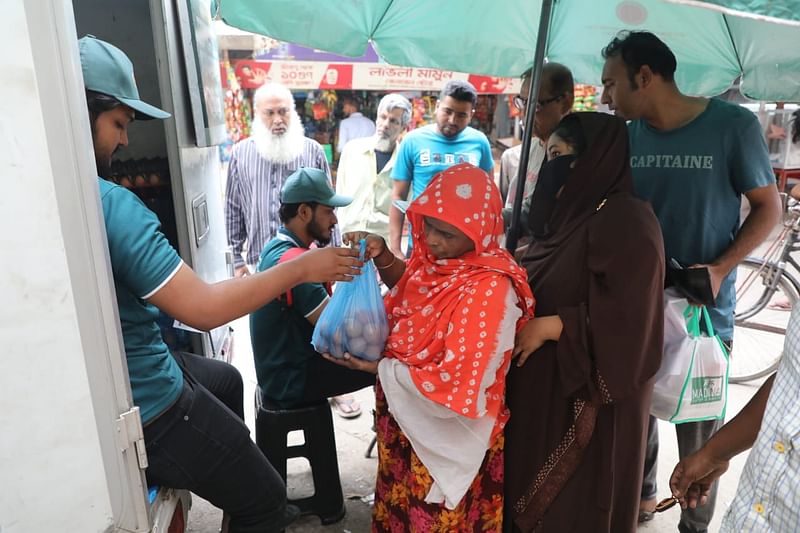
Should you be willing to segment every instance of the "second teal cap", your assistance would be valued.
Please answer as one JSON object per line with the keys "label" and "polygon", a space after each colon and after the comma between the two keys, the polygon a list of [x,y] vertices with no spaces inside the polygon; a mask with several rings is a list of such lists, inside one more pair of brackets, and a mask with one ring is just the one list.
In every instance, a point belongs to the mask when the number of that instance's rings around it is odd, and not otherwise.
{"label": "second teal cap", "polygon": [[294,172],[287,178],[281,191],[281,204],[294,204],[314,202],[331,207],[341,207],[349,205],[353,201],[351,197],[337,194],[330,185],[328,175],[324,172],[316,168],[302,167]]}

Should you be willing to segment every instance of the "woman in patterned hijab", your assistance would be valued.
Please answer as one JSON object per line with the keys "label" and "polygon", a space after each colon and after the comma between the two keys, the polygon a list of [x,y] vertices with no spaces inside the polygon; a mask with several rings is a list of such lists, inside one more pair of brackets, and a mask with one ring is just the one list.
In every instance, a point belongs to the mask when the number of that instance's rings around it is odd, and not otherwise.
{"label": "woman in patterned hijab", "polygon": [[382,238],[364,233],[346,234],[345,239],[351,243],[366,237],[370,253],[385,283],[392,288],[385,301],[391,331],[379,364],[347,359],[343,364],[379,373],[376,395],[379,465],[372,531],[501,531],[503,506],[503,428],[509,416],[505,403],[505,379],[517,330],[533,312],[533,300],[524,271],[502,247],[503,229],[500,193],[485,172],[469,164],[459,164],[435,176],[425,191],[410,206],[407,213],[412,227],[414,249],[407,263],[392,255]]}

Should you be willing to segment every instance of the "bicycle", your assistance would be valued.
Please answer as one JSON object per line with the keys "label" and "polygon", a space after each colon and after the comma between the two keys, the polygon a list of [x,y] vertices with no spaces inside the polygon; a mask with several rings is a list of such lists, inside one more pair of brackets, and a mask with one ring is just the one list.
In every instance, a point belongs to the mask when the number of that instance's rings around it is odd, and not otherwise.
{"label": "bicycle", "polygon": [[790,255],[800,249],[800,203],[789,199],[781,232],[762,257],[747,257],[737,265],[735,318],[733,351],[730,360],[729,381],[735,383],[751,381],[768,375],[776,370],[783,352],[783,343],[791,310],[800,298],[800,282],[788,269],[789,265],[800,272],[800,264]]}

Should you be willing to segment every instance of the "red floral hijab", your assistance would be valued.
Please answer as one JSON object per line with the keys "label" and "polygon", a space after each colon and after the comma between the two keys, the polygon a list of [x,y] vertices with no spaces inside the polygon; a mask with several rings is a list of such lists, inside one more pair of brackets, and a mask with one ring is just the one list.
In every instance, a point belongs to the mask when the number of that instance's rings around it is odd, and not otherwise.
{"label": "red floral hijab", "polygon": [[[501,284],[504,278],[509,279],[518,299],[517,304],[526,319],[532,315],[534,302],[525,272],[502,246],[503,226],[500,195],[494,183],[483,170],[469,164],[459,164],[435,175],[426,189],[410,206],[407,213],[412,226],[414,248],[404,274],[385,300],[391,333],[386,343],[385,356],[398,359],[408,366],[413,380],[422,394],[458,413],[473,418],[481,416],[486,412],[497,416],[503,403],[505,373],[510,356],[510,349],[503,364],[498,367],[484,403],[477,397],[492,355],[495,351],[507,295]],[[475,250],[454,259],[437,260],[429,251],[424,234],[424,219],[427,215],[455,226],[474,242]]]}

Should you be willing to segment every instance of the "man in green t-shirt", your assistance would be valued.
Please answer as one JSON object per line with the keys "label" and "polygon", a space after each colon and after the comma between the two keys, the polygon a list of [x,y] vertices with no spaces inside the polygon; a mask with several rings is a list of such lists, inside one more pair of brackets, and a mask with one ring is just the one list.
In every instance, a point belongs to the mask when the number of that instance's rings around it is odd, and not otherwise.
{"label": "man in green t-shirt", "polygon": [[[714,330],[727,345],[733,340],[736,265],[768,236],[780,217],[781,205],[768,157],[765,140],[756,117],[746,108],[720,100],[683,95],[675,82],[677,62],[670,48],[654,34],[643,30],[619,34],[602,52],[605,62],[602,77],[604,89],[602,99],[617,115],[629,120],[630,162],[636,195],[650,202],[661,226],[667,261],[674,260],[684,267],[703,267],[708,268],[715,304],[709,311]],[[658,434],[655,419],[650,418],[639,521],[651,519],[656,500],[656,469],[658,453]],[[684,457],[700,448],[723,423],[719,419],[676,425],[680,458]],[[716,492],[714,484],[706,507],[683,510],[678,528],[683,533],[705,533],[712,517]],[[747,197],[751,209],[746,219],[740,224],[741,196]]]}
{"label": "man in green t-shirt", "polygon": [[299,283],[346,280],[359,272],[355,251],[334,248],[312,252],[260,275],[209,284],[198,277],[181,259],[161,232],[158,219],[135,194],[104,179],[116,149],[128,144],[127,128],[133,120],[166,119],[171,115],[140,100],[130,60],[121,50],[90,35],[79,40],[79,47],[107,239],[133,401],[140,410],[149,465],[146,471],[148,483],[195,492],[223,510],[223,531],[234,533],[282,531],[300,512],[286,503],[286,485],[252,440],[243,421],[243,383],[238,371],[226,363],[188,354],[172,354],[164,343],[157,323],[158,309],[195,328],[209,330],[249,313]]}
{"label": "man in green t-shirt", "polygon": [[[374,384],[375,379],[372,374],[349,369],[326,360],[313,349],[311,341],[314,326],[329,300],[329,292],[322,283],[305,283],[295,287],[286,295],[267,304],[250,315],[251,339],[259,387],[265,404],[286,408],[299,407],[330,398],[342,416],[360,413],[360,408],[350,399],[339,396]],[[270,271],[289,254],[303,254],[314,241],[322,245],[329,244],[337,219],[333,209],[349,205],[353,198],[335,194],[325,173],[315,168],[300,168],[288,177],[281,192],[281,202],[279,214],[282,224],[276,237],[267,243],[260,256],[257,272]]]}

